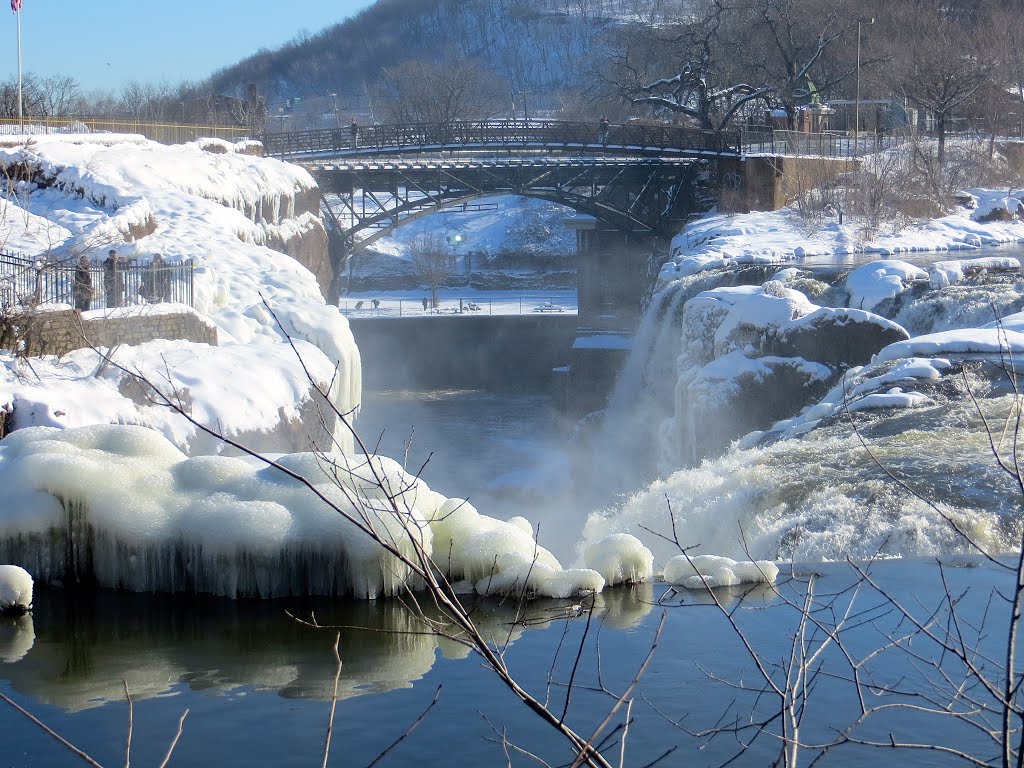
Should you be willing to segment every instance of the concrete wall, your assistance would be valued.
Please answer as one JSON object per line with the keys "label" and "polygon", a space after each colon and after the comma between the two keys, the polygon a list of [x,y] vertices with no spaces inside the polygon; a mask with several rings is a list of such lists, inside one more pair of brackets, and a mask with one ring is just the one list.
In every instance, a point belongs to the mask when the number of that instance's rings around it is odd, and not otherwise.
{"label": "concrete wall", "polygon": [[14,314],[4,318],[0,339],[0,346],[10,349],[23,340],[27,355],[59,355],[90,346],[112,347],[119,344],[134,345],[157,339],[183,340],[217,345],[217,331],[215,326],[193,310],[184,306],[168,312],[168,304],[157,311],[145,307],[117,310],[105,316],[88,313],[84,316],[72,309]]}
{"label": "concrete wall", "polygon": [[858,161],[851,158],[831,158],[775,156],[753,156],[740,159],[720,160],[719,175],[722,187],[719,191],[719,208],[726,211],[745,212],[760,210],[778,210],[793,201],[798,195],[832,181],[841,174],[855,170]]}
{"label": "concrete wall", "polygon": [[348,318],[361,354],[364,386],[374,389],[435,388],[546,391],[552,386],[553,368],[567,364],[576,333],[577,319],[576,315],[505,316],[438,316],[403,318]]}

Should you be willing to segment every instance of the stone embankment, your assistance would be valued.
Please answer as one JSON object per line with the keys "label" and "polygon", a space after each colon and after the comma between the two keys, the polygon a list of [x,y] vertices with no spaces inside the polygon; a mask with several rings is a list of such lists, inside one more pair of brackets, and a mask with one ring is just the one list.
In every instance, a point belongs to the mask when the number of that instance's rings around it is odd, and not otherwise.
{"label": "stone embankment", "polygon": [[157,339],[180,340],[217,345],[217,330],[214,324],[192,309],[183,305],[145,305],[101,312],[80,313],[72,309],[60,309],[15,313],[4,318],[4,326],[0,334],[0,345],[7,348],[16,348],[22,353],[30,356],[59,355],[91,346],[108,348],[120,345],[136,345]]}

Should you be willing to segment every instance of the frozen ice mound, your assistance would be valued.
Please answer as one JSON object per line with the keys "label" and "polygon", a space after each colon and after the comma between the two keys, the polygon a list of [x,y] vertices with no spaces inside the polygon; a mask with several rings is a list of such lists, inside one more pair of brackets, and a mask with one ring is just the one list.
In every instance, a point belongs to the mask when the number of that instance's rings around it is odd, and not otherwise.
{"label": "frozen ice mound", "polygon": [[616,533],[601,539],[587,547],[584,552],[584,561],[587,567],[597,571],[609,586],[624,583],[637,583],[650,579],[653,574],[653,554],[639,539],[629,533]]}
{"label": "frozen ice mound", "polygon": [[702,589],[706,587],[734,586],[746,583],[763,583],[774,584],[780,571],[773,562],[764,560],[752,561],[737,561],[730,558],[712,555],[680,555],[671,559],[665,566],[663,577],[666,583],[683,586],[688,589]]}
{"label": "frozen ice mound", "polygon": [[20,566],[6,564],[0,566],[0,615],[9,612],[20,612],[31,608],[33,596],[33,580],[31,575]]}
{"label": "frozen ice mound", "polygon": [[187,457],[158,432],[139,426],[99,425],[62,430],[43,426],[15,431],[0,443],[0,484],[10,493],[0,511],[0,559],[24,564],[43,582],[58,580],[136,591],[196,591],[231,597],[350,594],[371,599],[422,586],[402,557],[415,561],[422,552],[453,580],[467,580],[488,593],[524,588],[536,594],[562,597],[603,588],[604,581],[594,570],[567,571],[533,539],[527,521],[504,522],[479,514],[469,503],[437,494],[391,459],[375,456],[303,453],[280,456],[273,467],[249,460],[217,456]]}

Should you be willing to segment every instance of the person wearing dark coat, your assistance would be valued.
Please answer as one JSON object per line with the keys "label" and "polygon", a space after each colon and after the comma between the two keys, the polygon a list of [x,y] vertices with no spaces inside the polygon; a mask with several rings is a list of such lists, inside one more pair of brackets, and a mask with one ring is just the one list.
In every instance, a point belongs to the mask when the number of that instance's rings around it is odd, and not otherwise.
{"label": "person wearing dark coat", "polygon": [[87,255],[82,255],[76,267],[73,288],[73,297],[76,310],[82,312],[90,311],[93,289],[93,285],[89,261]]}
{"label": "person wearing dark coat", "polygon": [[124,264],[119,258],[116,249],[111,249],[108,254],[108,258],[103,262],[104,276],[104,290],[107,308],[116,308],[121,306],[123,300],[124,286]]}
{"label": "person wearing dark coat", "polygon": [[156,254],[151,261],[143,277],[143,284],[140,292],[144,299],[150,303],[170,302],[170,278],[161,254]]}

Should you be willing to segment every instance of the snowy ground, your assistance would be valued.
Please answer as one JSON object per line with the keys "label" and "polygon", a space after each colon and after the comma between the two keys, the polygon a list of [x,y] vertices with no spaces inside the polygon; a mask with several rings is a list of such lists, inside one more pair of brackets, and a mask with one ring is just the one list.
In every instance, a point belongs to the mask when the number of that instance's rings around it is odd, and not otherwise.
{"label": "snowy ground", "polygon": [[[423,309],[423,299],[430,296],[429,292],[417,291],[393,291],[359,292],[348,294],[340,300],[339,305],[344,315],[357,318],[370,317],[424,316],[439,315],[460,315],[466,316],[532,314],[576,314],[579,308],[576,290],[524,291],[481,291],[464,288],[444,288],[438,290],[438,308]],[[371,302],[376,298],[381,304],[375,308]]]}
{"label": "snowy ground", "polygon": [[[660,281],[665,282],[703,269],[746,263],[774,263],[801,266],[855,266],[874,259],[897,256],[906,260],[916,253],[923,262],[947,257],[933,254],[951,251],[975,251],[981,247],[1024,241],[1024,222],[1018,217],[1008,221],[980,221],[997,208],[1015,214],[1024,199],[1024,192],[1009,197],[1005,190],[971,189],[967,194],[968,204],[941,218],[917,222],[906,228],[881,232],[864,239],[862,223],[848,216],[840,226],[837,216],[827,219],[809,232],[807,223],[793,207],[771,212],[754,212],[746,214],[713,214],[691,224],[672,241],[672,258],[661,268]],[[958,257],[971,258],[970,252]]]}
{"label": "snowy ground", "polygon": [[468,252],[487,260],[502,254],[525,254],[559,256],[571,256],[576,250],[575,232],[565,225],[564,220],[575,216],[575,212],[561,205],[543,200],[505,195],[484,198],[471,204],[466,211],[456,206],[411,222],[370,246],[377,253],[405,260],[409,258],[410,245],[425,233],[439,234],[447,238],[461,237],[452,250],[459,259]]}

